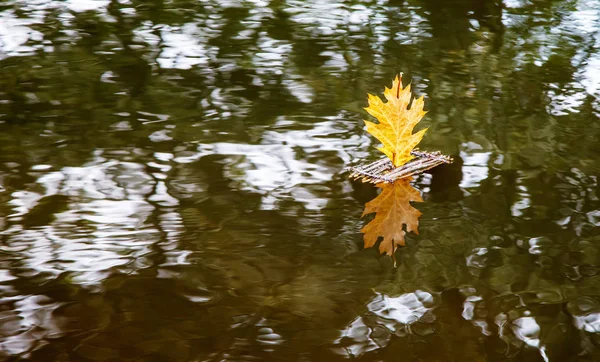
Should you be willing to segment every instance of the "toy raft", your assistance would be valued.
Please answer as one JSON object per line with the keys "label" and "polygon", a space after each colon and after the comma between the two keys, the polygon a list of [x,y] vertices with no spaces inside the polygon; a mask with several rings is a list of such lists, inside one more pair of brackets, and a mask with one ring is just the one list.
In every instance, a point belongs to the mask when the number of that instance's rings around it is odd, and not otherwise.
{"label": "toy raft", "polygon": [[385,157],[369,164],[360,166],[354,166],[346,168],[351,172],[350,178],[364,182],[373,183],[392,183],[397,180],[416,175],[442,164],[449,164],[453,162],[452,158],[442,154],[438,151],[434,152],[427,152],[415,150],[410,152],[414,157],[413,159],[399,167],[395,167],[390,159]]}

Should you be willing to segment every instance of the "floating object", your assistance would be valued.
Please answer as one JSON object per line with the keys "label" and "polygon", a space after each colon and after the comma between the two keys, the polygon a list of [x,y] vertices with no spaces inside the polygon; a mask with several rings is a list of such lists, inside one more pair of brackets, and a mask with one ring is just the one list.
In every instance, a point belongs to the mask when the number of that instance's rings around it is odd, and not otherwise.
{"label": "floating object", "polygon": [[442,164],[449,164],[453,162],[452,158],[443,154],[439,151],[429,152],[414,150],[410,153],[415,157],[408,162],[398,167],[394,167],[393,163],[389,158],[385,157],[366,165],[352,166],[346,169],[351,172],[350,178],[364,182],[375,183],[385,182],[386,183],[392,183],[397,180],[416,175]]}

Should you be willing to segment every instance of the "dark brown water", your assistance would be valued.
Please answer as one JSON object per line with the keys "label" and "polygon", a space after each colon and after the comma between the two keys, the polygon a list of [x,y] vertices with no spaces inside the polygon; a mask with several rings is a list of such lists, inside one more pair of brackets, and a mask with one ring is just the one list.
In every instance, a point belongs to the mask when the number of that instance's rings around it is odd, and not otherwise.
{"label": "dark brown water", "polygon": [[[505,0],[271,1],[12,0],[0,2],[0,361],[455,361],[600,361],[600,2],[593,0],[533,1]],[[455,163],[416,178],[412,185],[421,192],[419,235],[409,233],[406,246],[396,253],[397,265],[374,249],[362,249],[363,205],[377,195],[377,188],[349,181],[345,166],[379,157],[376,141],[363,129],[367,93],[378,94],[401,71],[430,110],[421,124],[430,127],[420,147],[453,155]]]}

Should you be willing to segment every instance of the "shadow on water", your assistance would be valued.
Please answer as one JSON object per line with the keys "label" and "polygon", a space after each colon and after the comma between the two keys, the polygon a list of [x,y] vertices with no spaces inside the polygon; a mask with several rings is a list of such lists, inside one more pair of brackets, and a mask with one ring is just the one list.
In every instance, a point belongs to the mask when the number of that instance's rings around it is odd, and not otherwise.
{"label": "shadow on water", "polygon": [[[395,0],[376,2],[346,1],[49,1],[11,0],[0,4],[0,361],[330,361],[354,359],[365,361],[592,361],[600,359],[600,237],[599,169],[600,109],[600,5],[594,0],[555,1]],[[375,141],[363,129],[367,93],[376,93],[401,70],[425,99],[427,135],[419,147],[452,155],[456,162],[433,169],[404,187],[418,189],[419,233],[403,233],[407,245],[396,251],[397,264],[374,248],[364,249],[361,214],[365,203],[375,208],[388,193],[349,181],[343,168],[356,161],[378,159]]]}

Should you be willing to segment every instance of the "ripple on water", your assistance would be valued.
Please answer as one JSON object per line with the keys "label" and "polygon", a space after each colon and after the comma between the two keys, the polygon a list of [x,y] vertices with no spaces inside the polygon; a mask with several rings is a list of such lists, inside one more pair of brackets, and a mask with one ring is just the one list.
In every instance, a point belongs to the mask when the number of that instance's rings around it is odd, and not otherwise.
{"label": "ripple on water", "polygon": [[[100,150],[91,162],[81,167],[65,167],[56,171],[49,168],[36,168],[37,179],[30,190],[12,192],[10,203],[14,211],[9,217],[11,224],[4,232],[9,247],[9,258],[21,264],[21,272],[30,275],[44,273],[44,278],[53,278],[66,271],[74,272],[73,279],[86,284],[99,282],[104,276],[101,272],[116,267],[134,270],[147,266],[144,256],[151,252],[149,246],[161,240],[161,234],[146,221],[155,209],[155,204],[173,205],[172,199],[166,199],[164,187],[153,187],[152,177],[146,173],[146,167],[141,164],[104,159]],[[169,235],[173,235],[172,225],[167,227]]]}
{"label": "ripple on water", "polygon": [[600,302],[596,298],[588,297],[580,297],[567,303],[567,308],[574,320],[574,325],[578,328],[587,332],[596,333],[600,333]]}
{"label": "ripple on water", "polygon": [[362,150],[371,143],[368,139],[361,137],[341,137],[350,125],[340,124],[339,120],[329,120],[308,124],[309,128],[301,131],[286,129],[288,120],[280,119],[271,131],[265,131],[260,144],[245,144],[221,142],[199,145],[196,154],[186,153],[186,157],[174,157],[174,163],[189,163],[206,156],[218,154],[227,157],[225,164],[225,176],[233,181],[238,189],[251,191],[263,195],[261,209],[271,210],[276,208],[275,201],[290,198],[303,203],[307,209],[321,210],[329,201],[329,194],[323,190],[323,183],[331,181],[337,173],[343,172],[343,167],[354,159],[360,158]]}
{"label": "ripple on water", "polygon": [[48,343],[44,340],[59,337],[64,334],[58,326],[52,315],[53,311],[61,304],[53,301],[49,297],[38,295],[21,296],[6,298],[0,303],[0,308],[7,310],[0,312],[0,351],[14,355],[26,352],[30,352]]}
{"label": "ripple on water", "polygon": [[403,294],[397,297],[391,297],[385,294],[377,293],[367,306],[370,312],[355,319],[341,332],[341,336],[334,342],[334,351],[339,354],[351,356],[359,356],[370,351],[387,346],[391,338],[391,333],[401,337],[411,333],[424,334],[430,333],[427,328],[418,328],[415,332],[410,327],[419,321],[429,324],[436,319],[431,312],[435,306],[434,295],[424,291],[418,290],[414,292]]}

